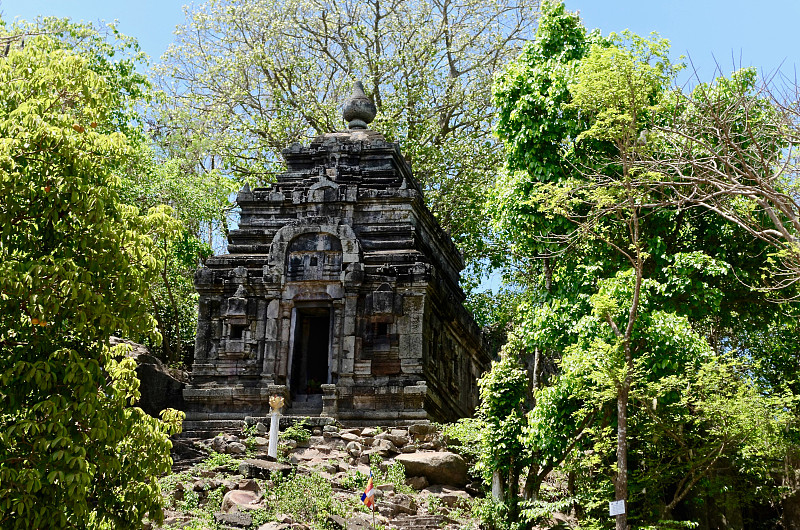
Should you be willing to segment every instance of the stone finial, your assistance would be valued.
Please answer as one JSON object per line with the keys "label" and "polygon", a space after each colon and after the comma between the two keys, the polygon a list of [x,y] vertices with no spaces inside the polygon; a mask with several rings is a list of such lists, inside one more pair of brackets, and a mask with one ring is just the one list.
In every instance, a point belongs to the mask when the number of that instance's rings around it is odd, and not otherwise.
{"label": "stone finial", "polygon": [[367,125],[372,122],[376,115],[377,111],[376,107],[372,101],[365,95],[363,86],[360,81],[356,81],[353,86],[353,90],[350,97],[345,103],[343,109],[343,118],[348,124],[348,129],[367,129]]}

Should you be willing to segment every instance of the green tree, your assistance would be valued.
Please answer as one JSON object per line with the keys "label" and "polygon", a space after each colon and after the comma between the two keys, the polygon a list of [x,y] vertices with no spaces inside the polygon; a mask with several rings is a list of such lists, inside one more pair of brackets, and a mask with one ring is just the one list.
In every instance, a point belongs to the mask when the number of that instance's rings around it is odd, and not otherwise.
{"label": "green tree", "polygon": [[145,335],[134,335],[135,339],[147,345],[152,352],[168,363],[176,365],[191,361],[190,355],[193,349],[197,323],[197,296],[193,282],[195,270],[213,251],[213,245],[219,240],[225,220],[232,207],[229,198],[237,184],[217,170],[206,172],[188,170],[184,160],[172,158],[164,159],[145,144],[139,144],[139,151],[136,176],[127,171],[121,182],[120,198],[123,202],[137,206],[142,215],[156,206],[167,205],[178,225],[173,229],[152,233],[153,243],[161,250],[158,254],[158,276],[150,291],[151,310],[157,321],[160,338],[158,342]]}
{"label": "green tree", "polygon": [[373,127],[401,144],[425,190],[425,201],[473,265],[488,253],[488,243],[480,210],[502,155],[493,134],[492,76],[502,65],[516,55],[534,24],[536,2],[499,0],[384,2],[377,0],[346,2],[335,0],[292,0],[287,2],[214,0],[189,13],[189,23],[178,30],[178,40],[163,57],[164,64],[159,70],[161,88],[169,95],[158,119],[158,129],[165,146],[206,170],[220,167],[238,180],[253,183],[270,182],[281,167],[279,150],[306,137],[343,128],[338,107],[348,95],[354,80],[362,80],[379,113]]}
{"label": "green tree", "polygon": [[153,279],[157,253],[147,232],[166,230],[172,219],[162,208],[143,218],[118,200],[119,174],[126,169],[131,150],[125,135],[117,130],[121,114],[119,88],[93,69],[94,62],[74,54],[65,43],[48,35],[26,36],[23,48],[20,37],[5,36],[9,51],[0,61],[0,315],[0,526],[8,528],[139,528],[145,514],[156,520],[164,516],[157,475],[171,469],[169,434],[180,428],[180,413],[165,410],[162,420],[151,418],[133,404],[139,395],[134,362],[108,346],[110,334],[155,333],[154,321],[148,312],[147,291]]}
{"label": "green tree", "polygon": [[[659,206],[647,192],[647,188],[636,183],[642,176],[635,172],[634,162],[638,157],[640,133],[651,120],[650,115],[658,112],[657,105],[674,74],[668,59],[668,42],[661,40],[647,40],[625,33],[621,42],[612,37],[612,44],[605,46],[594,45],[582,61],[575,82],[569,86],[572,97],[571,105],[591,120],[591,126],[576,137],[575,141],[580,142],[585,138],[613,144],[616,155],[608,165],[589,175],[596,177],[588,182],[582,178],[547,186],[541,191],[557,189],[556,195],[565,202],[552,208],[578,228],[566,234],[554,235],[558,239],[584,237],[600,240],[622,254],[633,272],[633,292],[621,315],[612,312],[619,300],[607,299],[601,291],[593,296],[593,311],[607,323],[614,337],[608,346],[624,356],[624,362],[614,380],[617,394],[617,466],[615,478],[615,498],[626,502],[628,497],[628,405],[638,349],[632,338],[639,316],[641,291],[647,253],[643,239],[642,217]],[[627,530],[627,511],[617,516],[617,530]]]}
{"label": "green tree", "polygon": [[800,181],[798,177],[797,151],[798,133],[797,86],[788,94],[782,94],[758,78],[755,67],[739,70],[729,77],[720,76],[711,83],[699,83],[690,93],[674,92],[670,113],[650,131],[651,141],[661,144],[658,156],[641,160],[640,165],[661,175],[660,188],[685,204],[709,210],[724,219],[740,226],[752,236],[769,244],[773,249],[773,282],[769,287],[777,291],[800,281]]}
{"label": "green tree", "polygon": [[116,172],[120,178],[119,196],[122,202],[137,206],[142,215],[155,206],[166,205],[171,207],[172,215],[184,225],[179,229],[172,227],[162,232],[156,230],[151,233],[155,245],[164,252],[158,253],[159,271],[150,290],[151,313],[156,317],[160,339],[156,342],[145,334],[134,334],[129,338],[146,344],[151,352],[167,362],[178,365],[185,361],[193,346],[197,314],[195,293],[192,280],[195,269],[211,252],[212,242],[219,239],[232,206],[229,198],[236,184],[217,170],[198,171],[184,160],[185,153],[177,153],[173,156],[156,148],[152,141],[153,131],[142,117],[145,109],[155,104],[153,91],[149,80],[141,72],[148,67],[148,59],[140,49],[136,40],[120,33],[113,24],[102,26],[46,16],[31,23],[17,22],[12,31],[15,35],[47,34],[58,40],[63,47],[85,58],[89,69],[103,78],[110,88],[108,105],[110,109],[109,122],[99,125],[105,132],[120,131],[126,135],[130,148],[124,164]]}
{"label": "green tree", "polygon": [[[640,162],[669,154],[647,134],[670,116],[675,95],[668,89],[675,71],[668,59],[666,42],[658,38],[644,39],[628,33],[607,38],[585,31],[579,19],[558,2],[545,2],[536,38],[498,79],[495,90],[499,110],[498,133],[506,146],[507,170],[495,189],[495,200],[489,207],[498,233],[512,244],[511,267],[519,267],[528,302],[520,308],[513,337],[504,353],[515,366],[528,368],[532,396],[526,401],[519,455],[531,455],[524,493],[532,501],[522,518],[541,514],[549,499],[537,495],[542,473],[551,465],[569,475],[571,498],[584,518],[604,517],[610,495],[609,482],[597,481],[598,473],[611,479],[615,498],[627,500],[632,523],[650,524],[669,516],[687,495],[714,494],[733,483],[724,479],[709,487],[719,457],[762,470],[787,451],[787,436],[795,417],[794,400],[784,384],[753,377],[765,352],[757,338],[759,329],[793,320],[778,314],[762,293],[738,282],[745,277],[757,285],[767,265],[763,245],[741,228],[700,210],[681,208],[681,199],[658,186],[662,179]],[[743,492],[743,497],[771,483],[768,473],[760,473]],[[758,443],[759,439],[780,440],[774,453]],[[712,375],[718,371],[729,375],[728,385]],[[626,517],[617,518],[617,527],[626,528]],[[659,460],[651,455],[671,455],[672,460]],[[777,429],[769,426],[769,417],[776,418]],[[677,441],[667,432],[681,432]],[[688,385],[677,389],[676,379]],[[765,421],[746,422],[748,416]]]}

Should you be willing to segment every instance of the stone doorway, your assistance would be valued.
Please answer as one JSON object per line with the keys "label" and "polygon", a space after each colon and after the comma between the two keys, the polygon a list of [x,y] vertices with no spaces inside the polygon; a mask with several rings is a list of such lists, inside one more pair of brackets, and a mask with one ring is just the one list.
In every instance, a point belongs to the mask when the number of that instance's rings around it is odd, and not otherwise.
{"label": "stone doorway", "polygon": [[329,365],[331,314],[331,307],[296,307],[290,387],[290,395],[293,403],[302,407],[305,403],[310,407],[322,406],[322,390],[321,385],[329,383],[330,370]]}

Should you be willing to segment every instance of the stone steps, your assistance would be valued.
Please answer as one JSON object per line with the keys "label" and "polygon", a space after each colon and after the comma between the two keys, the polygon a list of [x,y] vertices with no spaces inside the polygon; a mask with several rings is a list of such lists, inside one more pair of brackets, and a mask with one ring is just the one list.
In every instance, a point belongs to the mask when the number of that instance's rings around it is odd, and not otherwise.
{"label": "stone steps", "polygon": [[[254,425],[259,422],[269,427],[271,420],[270,416],[248,416],[235,419],[229,417],[221,418],[215,418],[211,418],[197,419],[186,419],[183,423],[183,431],[176,437],[181,439],[192,438],[211,438],[221,433],[230,434],[239,434],[245,425]],[[282,414],[280,418],[280,429],[283,430],[295,423],[303,422],[309,427],[322,427],[334,423],[334,419],[320,416],[321,410],[293,408],[290,414]]]}
{"label": "stone steps", "polygon": [[206,420],[184,420],[182,432],[176,437],[181,438],[206,438],[213,437],[221,433],[231,434],[240,432],[245,423],[243,419],[239,420],[224,419]]}

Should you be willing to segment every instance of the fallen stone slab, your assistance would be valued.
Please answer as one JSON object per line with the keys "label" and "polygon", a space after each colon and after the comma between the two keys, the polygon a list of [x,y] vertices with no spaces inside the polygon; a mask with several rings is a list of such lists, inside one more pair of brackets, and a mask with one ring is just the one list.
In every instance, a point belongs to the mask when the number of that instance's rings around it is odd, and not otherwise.
{"label": "fallen stone slab", "polygon": [[372,427],[367,427],[363,428],[360,434],[363,437],[374,437],[377,433],[378,435],[378,431],[376,428]]}
{"label": "fallen stone slab", "polygon": [[229,442],[225,447],[224,452],[230,454],[242,454],[246,453],[246,446],[239,442]]}
{"label": "fallen stone slab", "polygon": [[391,456],[389,455],[400,453],[400,450],[396,447],[394,443],[389,440],[385,439],[376,439],[373,447],[381,456],[386,457]]}
{"label": "fallen stone slab", "polygon": [[450,508],[454,508],[460,506],[467,506],[472,497],[464,489],[459,489],[444,485],[433,485],[426,488],[420,492],[423,497],[431,495],[438,497],[442,504]]}
{"label": "fallen stone slab", "polygon": [[253,492],[257,494],[260,493],[260,488],[258,484],[255,480],[251,479],[246,479],[238,481],[236,489],[245,491],[249,491]]}
{"label": "fallen stone slab", "polygon": [[269,479],[273,472],[280,472],[284,477],[289,475],[294,468],[291,465],[278,462],[273,462],[260,459],[249,459],[240,463],[238,473],[247,478],[252,478]]}
{"label": "fallen stone slab", "polygon": [[462,487],[467,483],[467,476],[468,466],[462,457],[456,454],[448,452],[419,452],[408,454],[399,454],[394,460],[401,463],[405,469],[406,476],[425,476],[431,484],[445,484]]}
{"label": "fallen stone slab", "polygon": [[193,484],[192,489],[196,492],[213,490],[217,488],[222,485],[222,481],[215,479],[197,479]]}
{"label": "fallen stone slab", "polygon": [[251,515],[245,512],[236,512],[232,513],[214,513],[214,519],[217,524],[230,526],[238,528],[249,528],[252,524],[252,519]]}
{"label": "fallen stone slab", "polygon": [[405,495],[394,495],[391,500],[385,499],[377,504],[378,511],[385,517],[395,517],[401,514],[413,515],[417,515],[417,508],[416,503],[412,497]]}
{"label": "fallen stone slab", "polygon": [[355,441],[349,442],[346,447],[346,450],[351,457],[357,458],[361,456],[363,449],[360,443]]}

